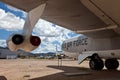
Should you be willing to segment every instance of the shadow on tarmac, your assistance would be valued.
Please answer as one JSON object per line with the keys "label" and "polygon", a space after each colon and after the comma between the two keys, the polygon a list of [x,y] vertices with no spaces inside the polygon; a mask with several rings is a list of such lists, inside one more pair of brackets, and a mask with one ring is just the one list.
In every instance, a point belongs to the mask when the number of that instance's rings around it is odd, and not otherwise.
{"label": "shadow on tarmac", "polygon": [[[28,79],[31,80],[119,80],[120,78],[120,71],[114,70],[104,70],[100,71],[90,70],[89,68],[81,67],[74,67],[64,66],[58,67],[60,66],[56,66],[50,65],[52,66],[48,66],[46,67],[57,69],[65,71],[63,72],[58,73],[45,76],[41,77],[39,77],[32,79]],[[72,76],[67,76],[63,74],[66,73],[71,73],[75,72],[73,73],[77,72],[75,73],[80,72],[87,72],[92,73],[90,75],[86,75]]]}
{"label": "shadow on tarmac", "polygon": [[0,76],[0,80],[6,80],[8,79],[4,76]]}

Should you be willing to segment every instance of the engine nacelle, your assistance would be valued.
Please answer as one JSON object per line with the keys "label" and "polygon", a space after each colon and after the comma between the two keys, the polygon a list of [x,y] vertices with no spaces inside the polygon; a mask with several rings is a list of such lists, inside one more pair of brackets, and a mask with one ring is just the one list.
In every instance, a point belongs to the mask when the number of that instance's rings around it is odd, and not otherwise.
{"label": "engine nacelle", "polygon": [[28,52],[33,50],[37,48],[40,44],[41,43],[41,39],[37,36],[31,36],[33,35],[29,36],[26,36],[28,37],[21,35],[23,34],[15,34],[11,36],[7,41],[8,48],[12,51],[16,51],[20,49],[21,49]]}

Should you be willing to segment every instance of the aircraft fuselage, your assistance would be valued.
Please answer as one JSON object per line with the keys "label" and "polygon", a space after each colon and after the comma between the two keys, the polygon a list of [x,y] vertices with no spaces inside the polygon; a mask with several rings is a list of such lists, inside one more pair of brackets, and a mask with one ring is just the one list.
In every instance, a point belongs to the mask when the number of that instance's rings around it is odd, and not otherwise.
{"label": "aircraft fuselage", "polygon": [[120,49],[120,44],[119,40],[120,42],[120,37],[110,38],[101,38],[103,39],[97,38],[92,38],[85,36],[81,36],[74,38],[64,41],[62,45],[62,49],[66,55],[70,56],[71,57],[79,57],[77,56],[83,52],[88,51],[99,51],[112,50],[116,50]]}

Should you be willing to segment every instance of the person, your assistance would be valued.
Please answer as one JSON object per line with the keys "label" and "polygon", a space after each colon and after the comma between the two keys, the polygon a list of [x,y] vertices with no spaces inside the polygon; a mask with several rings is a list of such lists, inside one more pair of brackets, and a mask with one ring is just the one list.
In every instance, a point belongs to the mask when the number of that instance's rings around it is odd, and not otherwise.
{"label": "person", "polygon": [[59,67],[62,66],[62,56],[61,55],[57,55],[58,59],[58,65]]}

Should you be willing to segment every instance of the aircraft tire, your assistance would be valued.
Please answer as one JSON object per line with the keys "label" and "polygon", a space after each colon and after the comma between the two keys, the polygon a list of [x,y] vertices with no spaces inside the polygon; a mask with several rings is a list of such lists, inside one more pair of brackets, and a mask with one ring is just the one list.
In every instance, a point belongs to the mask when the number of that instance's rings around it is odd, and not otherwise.
{"label": "aircraft tire", "polygon": [[106,59],[105,64],[106,68],[109,70],[115,70],[119,67],[119,63],[117,59]]}
{"label": "aircraft tire", "polygon": [[102,60],[93,60],[91,59],[89,63],[90,69],[95,70],[102,70],[104,66],[104,64]]}

